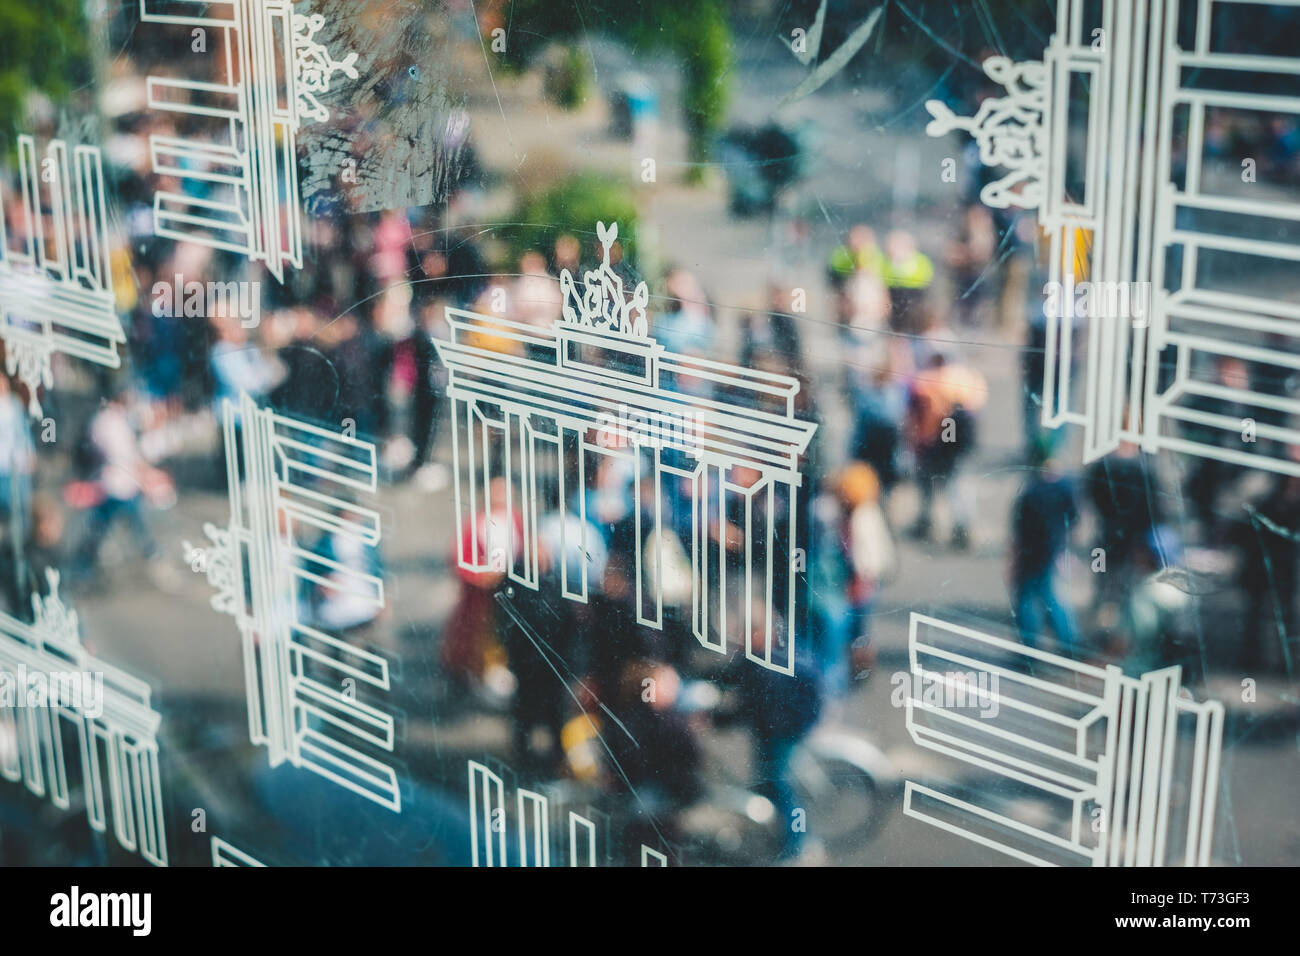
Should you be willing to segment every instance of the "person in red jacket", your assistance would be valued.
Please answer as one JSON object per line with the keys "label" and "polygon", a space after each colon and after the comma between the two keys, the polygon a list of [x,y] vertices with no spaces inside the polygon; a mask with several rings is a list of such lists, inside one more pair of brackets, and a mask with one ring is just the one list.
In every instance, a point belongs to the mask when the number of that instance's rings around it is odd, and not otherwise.
{"label": "person in red jacket", "polygon": [[458,545],[459,556],[480,566],[478,570],[458,564],[460,595],[444,631],[440,652],[441,665],[447,674],[467,688],[482,682],[488,670],[494,648],[499,647],[495,632],[496,614],[493,594],[506,578],[511,557],[520,547],[523,531],[521,518],[517,510],[510,518],[506,508],[506,480],[499,477],[492,480],[489,486],[489,507],[478,513],[465,527]]}

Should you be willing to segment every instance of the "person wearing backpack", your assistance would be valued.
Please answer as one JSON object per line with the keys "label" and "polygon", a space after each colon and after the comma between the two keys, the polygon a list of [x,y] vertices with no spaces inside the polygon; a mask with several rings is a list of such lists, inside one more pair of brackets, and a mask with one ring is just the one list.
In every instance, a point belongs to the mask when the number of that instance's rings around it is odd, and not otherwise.
{"label": "person wearing backpack", "polygon": [[928,539],[931,533],[931,513],[936,489],[942,489],[948,497],[952,523],[952,547],[963,548],[968,544],[970,525],[974,510],[970,492],[959,471],[960,462],[973,451],[976,441],[976,415],[987,399],[987,384],[976,370],[949,360],[942,351],[935,351],[913,382],[907,417],[908,432],[914,452],[921,507],[913,533],[917,538]]}
{"label": "person wearing backpack", "polygon": [[892,574],[897,564],[893,536],[880,504],[881,484],[871,466],[861,462],[850,462],[834,474],[828,489],[813,501],[814,547],[810,560],[813,641],[817,648],[825,694],[830,699],[842,698],[851,689],[854,673],[852,648],[866,645],[870,637],[870,611],[882,582]]}

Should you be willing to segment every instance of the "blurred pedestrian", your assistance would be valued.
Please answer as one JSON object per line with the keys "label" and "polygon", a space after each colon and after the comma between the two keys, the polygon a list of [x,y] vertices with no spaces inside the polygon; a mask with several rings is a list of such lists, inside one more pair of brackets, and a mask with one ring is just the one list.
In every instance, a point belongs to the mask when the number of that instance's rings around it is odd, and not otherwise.
{"label": "blurred pedestrian", "polygon": [[981,202],[966,207],[962,215],[962,223],[959,234],[950,244],[947,250],[947,264],[952,276],[955,297],[953,308],[959,324],[968,328],[978,324],[980,311],[992,288],[994,279],[990,274],[997,243],[993,218],[988,208]]}
{"label": "blurred pedestrian", "polygon": [[[1269,493],[1248,508],[1249,523],[1242,545],[1243,557],[1239,579],[1245,594],[1245,625],[1242,637],[1242,664],[1247,668],[1263,668],[1272,663],[1273,647],[1280,646],[1279,658],[1290,660],[1289,647],[1293,647],[1300,633],[1300,619],[1296,611],[1297,576],[1300,571],[1300,475],[1277,475]],[[1299,458],[1293,449],[1292,460]]]}
{"label": "blurred pedestrian", "polygon": [[[741,655],[733,665],[741,669],[738,687],[740,700],[739,715],[748,724],[753,735],[757,790],[772,801],[776,810],[778,826],[783,836],[779,859],[786,860],[797,858],[805,845],[807,822],[796,819],[797,801],[791,778],[791,764],[796,749],[815,726],[822,710],[823,694],[818,668],[805,642],[798,642],[792,661],[794,675],[783,674],[757,664]],[[762,603],[754,605],[749,639],[751,652],[760,658],[767,650],[767,608]],[[784,645],[784,624],[774,612],[772,624],[772,640]]]}
{"label": "blurred pedestrian", "polygon": [[36,466],[36,457],[31,420],[26,407],[14,391],[10,377],[0,373],[0,521],[20,537],[26,534],[25,528],[32,491],[32,481]]}
{"label": "blurred pedestrian", "polygon": [[941,489],[947,494],[952,523],[951,542],[953,547],[962,548],[968,544],[974,509],[971,492],[959,471],[960,461],[974,450],[977,438],[976,417],[987,398],[987,387],[982,376],[974,369],[949,361],[945,353],[937,351],[931,355],[928,366],[919,372],[912,385],[908,411],[908,432],[916,464],[916,475],[921,501],[920,512],[912,533],[921,540],[929,539],[932,531],[932,509],[936,490]]}
{"label": "blurred pedestrian", "polygon": [[[1040,310],[1029,309],[1026,324],[1026,336],[1021,354],[1021,381],[1020,386],[1023,459],[1027,462],[1033,459],[1036,448],[1044,443],[1054,449],[1065,429],[1045,428],[1042,421],[1045,398],[1043,393],[1047,363],[1047,346],[1048,320]],[[1071,375],[1076,371],[1078,351],[1071,346],[1069,350]]]}
{"label": "blurred pedestrian", "polygon": [[526,251],[519,260],[519,274],[514,281],[508,297],[510,318],[543,332],[550,332],[556,322],[561,319],[563,302],[558,280],[547,271],[545,257],[535,251]]}
{"label": "blurred pedestrian", "polygon": [[439,654],[444,672],[466,690],[483,687],[492,665],[504,666],[504,655],[496,636],[497,611],[494,598],[496,590],[506,580],[512,556],[518,554],[522,542],[523,528],[519,510],[509,514],[506,507],[507,481],[498,476],[490,482],[487,502],[466,526],[457,546],[459,553],[453,560],[457,563],[460,591],[457,603],[448,620],[442,638]]}
{"label": "blurred pedestrian", "polygon": [[606,736],[617,770],[607,774],[607,782],[615,792],[635,791],[638,807],[644,812],[671,816],[698,798],[703,790],[701,775],[702,753],[699,743],[686,715],[677,708],[682,682],[676,668],[652,657],[633,657],[623,663],[607,700],[610,711],[618,715],[620,727]]}
{"label": "blurred pedestrian", "polygon": [[653,323],[652,332],[657,341],[670,351],[705,358],[712,356],[716,342],[716,331],[713,314],[702,285],[692,273],[681,267],[673,267],[665,277],[666,302]]}
{"label": "blurred pedestrian", "polygon": [[[313,561],[305,567],[314,575],[307,598],[313,624],[327,633],[341,634],[363,630],[380,616],[381,609],[372,598],[372,585],[383,580],[383,567],[379,548],[366,544],[354,534],[331,531],[323,535],[319,546],[313,550],[322,558],[320,562]],[[365,525],[365,516],[340,508],[337,519],[342,527]]]}
{"label": "blurred pedestrian", "polygon": [[1084,475],[1087,494],[1098,517],[1098,534],[1096,545],[1102,550],[1103,572],[1097,575],[1096,606],[1101,609],[1123,602],[1135,581],[1134,564],[1142,555],[1154,530],[1161,522],[1161,511],[1157,489],[1145,455],[1135,443],[1123,440],[1114,452],[1093,463]]}
{"label": "blurred pedestrian", "polygon": [[825,692],[828,697],[841,697],[850,689],[852,675],[851,658],[853,645],[870,639],[870,610],[884,579],[897,566],[892,535],[880,505],[880,483],[870,466],[856,461],[845,466],[832,477],[825,492],[813,500],[815,549],[811,555],[810,572],[814,579],[809,590]]}
{"label": "blurred pedestrian", "polygon": [[88,440],[95,465],[93,483],[98,500],[92,505],[73,565],[73,579],[88,580],[97,573],[100,548],[112,526],[119,519],[124,521],[132,533],[142,557],[152,562],[159,551],[144,513],[149,497],[164,498],[172,486],[170,477],[147,461],[140,449],[137,431],[132,421],[125,389],[119,388],[106,399],[90,421]]}
{"label": "blurred pedestrian", "polygon": [[768,312],[745,312],[740,319],[741,344],[739,362],[743,368],[761,368],[765,355],[771,367],[778,367],[787,374],[800,375],[804,366],[797,320],[792,311],[793,289],[783,284],[774,283],[769,286],[770,306]]}
{"label": "blurred pedestrian", "polygon": [[857,391],[852,411],[854,419],[849,448],[849,458],[870,465],[881,485],[882,493],[887,496],[899,478],[900,468],[899,457],[901,433],[908,400],[908,390],[896,381],[889,367],[875,370],[867,386]]}
{"label": "blurred pedestrian", "polygon": [[1057,564],[1069,545],[1071,533],[1078,517],[1073,485],[1043,447],[1036,454],[1037,466],[1013,504],[1010,573],[1014,614],[1021,641],[1029,647],[1038,647],[1044,615],[1063,651],[1073,656],[1077,643],[1073,614],[1060,597],[1056,580]]}
{"label": "blurred pedestrian", "polygon": [[862,271],[881,276],[885,267],[884,254],[880,248],[874,230],[866,224],[858,223],[850,229],[846,242],[836,247],[831,254],[828,266],[828,278],[833,289],[838,289],[857,272]]}
{"label": "blurred pedestrian", "polygon": [[23,546],[16,555],[11,552],[4,555],[6,567],[3,573],[10,613],[21,620],[30,621],[33,616],[32,598],[37,595],[44,596],[49,594],[50,585],[48,571],[57,571],[64,566],[64,534],[65,524],[63,512],[57,501],[49,495],[38,493],[32,499],[30,528]]}
{"label": "blurred pedestrian", "polygon": [[[1242,472],[1238,467],[1221,460],[1212,453],[1193,456],[1184,490],[1192,506],[1193,515],[1200,525],[1203,543],[1210,547],[1219,544],[1220,531],[1225,527],[1218,513],[1219,498],[1231,490]],[[1243,431],[1199,422],[1186,422],[1183,427],[1184,438],[1212,449],[1225,448],[1236,451],[1250,451],[1243,441]],[[1213,384],[1229,394],[1247,395],[1251,388],[1250,373],[1246,362],[1233,356],[1217,355],[1212,362]],[[1197,393],[1187,401],[1187,406],[1197,412],[1245,423],[1255,421],[1255,410],[1245,402]]]}
{"label": "blurred pedestrian", "polygon": [[409,340],[414,369],[408,417],[409,436],[413,450],[407,478],[414,478],[419,486],[427,492],[439,491],[450,483],[450,469],[442,463],[428,460],[436,444],[440,411],[443,401],[446,371],[438,359],[434,340],[445,327],[444,310],[446,301],[432,297],[424,301],[417,296],[417,323]]}
{"label": "blurred pedestrian", "polygon": [[891,302],[891,327],[896,333],[915,334],[920,331],[920,307],[933,280],[934,270],[932,261],[918,249],[914,236],[904,230],[894,230],[886,237],[882,276],[889,290]]}
{"label": "blurred pedestrian", "polygon": [[215,413],[220,421],[223,402],[227,400],[238,405],[241,394],[248,394],[259,406],[263,405],[273,388],[282,380],[284,371],[272,357],[250,339],[247,328],[237,318],[227,315],[213,315],[210,320],[216,339],[210,353],[210,366],[214,384],[213,400]]}
{"label": "blurred pedestrian", "polygon": [[840,344],[844,350],[843,359],[846,388],[851,402],[856,401],[856,393],[866,387],[878,371],[891,365],[893,340],[889,333],[890,297],[880,274],[864,267],[845,277],[836,290],[835,299]]}

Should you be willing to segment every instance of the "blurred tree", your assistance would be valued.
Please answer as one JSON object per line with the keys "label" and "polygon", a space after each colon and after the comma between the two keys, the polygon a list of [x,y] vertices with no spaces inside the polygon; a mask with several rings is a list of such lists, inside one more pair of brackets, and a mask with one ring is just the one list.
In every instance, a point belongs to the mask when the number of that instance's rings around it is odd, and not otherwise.
{"label": "blurred tree", "polygon": [[487,37],[497,26],[505,30],[505,48],[501,59],[519,69],[529,65],[550,42],[579,42],[587,32],[603,32],[623,42],[639,54],[664,48],[676,54],[683,71],[682,107],[689,136],[689,179],[698,182],[714,139],[723,124],[728,90],[728,74],[732,60],[732,39],[722,0],[692,0],[688,3],[663,2],[659,0],[585,0],[580,5],[568,0],[510,0],[485,11],[480,28]]}
{"label": "blurred tree", "polygon": [[545,80],[545,87],[550,98],[564,109],[575,109],[588,97],[592,67],[582,50],[575,46],[570,46],[559,54],[555,62],[548,64]]}
{"label": "blurred tree", "polygon": [[24,106],[29,92],[40,91],[58,103],[73,90],[90,83],[93,71],[83,0],[0,0],[0,132],[8,140],[25,125]]}
{"label": "blurred tree", "polygon": [[582,242],[584,255],[594,255],[594,233],[597,221],[618,223],[620,244],[628,250],[635,241],[637,211],[631,189],[624,181],[593,173],[581,173],[562,180],[548,189],[522,201],[514,217],[514,224],[502,227],[498,233],[509,242],[514,261],[525,251],[536,250],[549,256],[554,248],[556,239],[565,234],[578,238]]}

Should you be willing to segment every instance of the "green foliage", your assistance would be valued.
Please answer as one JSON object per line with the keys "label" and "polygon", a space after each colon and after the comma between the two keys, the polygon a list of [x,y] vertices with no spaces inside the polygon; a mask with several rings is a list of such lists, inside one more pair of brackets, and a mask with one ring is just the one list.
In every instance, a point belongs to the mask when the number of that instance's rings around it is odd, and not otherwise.
{"label": "green foliage", "polygon": [[523,201],[514,216],[515,225],[503,228],[500,233],[508,240],[515,262],[524,251],[532,249],[549,255],[557,238],[564,234],[574,235],[582,242],[585,251],[590,252],[597,221],[618,222],[620,243],[630,251],[635,239],[637,211],[631,189],[624,181],[593,173],[581,173],[562,180],[545,191]]}
{"label": "green foliage", "polygon": [[[679,59],[683,73],[682,106],[690,136],[690,157],[693,162],[704,161],[725,117],[732,52],[731,33],[721,0],[691,0],[682,4],[660,0],[591,0],[580,5],[568,0],[514,0],[511,6],[505,58],[515,69],[527,66],[551,40],[580,44],[588,31],[600,30],[625,43],[636,55],[657,50],[669,50]],[[697,175],[700,167],[692,167]]]}
{"label": "green foliage", "polygon": [[573,109],[580,105],[589,95],[590,78],[592,67],[582,50],[576,46],[571,46],[563,52],[559,62],[548,66],[546,87],[548,96],[564,109]]}
{"label": "green foliage", "polygon": [[40,90],[58,103],[75,89],[88,83],[91,77],[89,42],[81,0],[0,0],[0,134],[10,137],[24,123],[23,108],[27,95],[34,90]]}
{"label": "green foliage", "polygon": [[[728,91],[726,77],[731,66],[731,33],[720,6],[715,3],[692,4],[686,11],[676,11],[668,19],[672,29],[670,44],[677,52],[682,61],[685,75],[682,104],[690,137],[690,160],[694,163],[701,163],[707,158],[713,138],[721,128],[724,121]],[[698,179],[702,167],[692,165],[692,179]]]}

